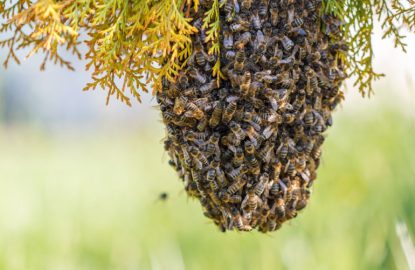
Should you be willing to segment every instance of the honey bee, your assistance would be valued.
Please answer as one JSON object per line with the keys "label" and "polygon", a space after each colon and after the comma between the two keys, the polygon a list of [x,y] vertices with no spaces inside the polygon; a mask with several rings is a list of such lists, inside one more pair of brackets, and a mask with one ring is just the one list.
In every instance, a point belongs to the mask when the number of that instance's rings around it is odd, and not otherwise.
{"label": "honey bee", "polygon": [[259,7],[258,6],[259,14],[261,17],[265,17],[267,14],[268,10],[268,6],[269,0],[260,0]]}
{"label": "honey bee", "polygon": [[232,162],[235,167],[238,167],[242,165],[244,161],[244,153],[242,149],[243,148],[237,148],[237,150],[236,151],[233,159]]}
{"label": "honey bee", "polygon": [[214,107],[214,109],[212,113],[211,118],[209,120],[209,124],[211,127],[215,127],[220,123],[222,115],[223,107],[222,108],[222,103],[218,102]]}
{"label": "honey bee", "polygon": [[239,141],[243,140],[246,136],[245,132],[244,132],[240,126],[240,125],[233,121],[230,124],[230,128],[233,133],[238,141]]}
{"label": "honey bee", "polygon": [[185,106],[185,105],[187,101],[184,97],[177,97],[174,104],[173,111],[176,115],[180,115],[184,112]]}
{"label": "honey bee", "polygon": [[242,209],[246,209],[248,211],[246,212],[251,212],[255,210],[261,202],[261,199],[257,196],[253,190],[249,190],[247,194],[242,202],[241,207]]}
{"label": "honey bee", "polygon": [[285,207],[285,203],[283,199],[279,198],[275,203],[272,208],[275,213],[278,217],[278,219],[281,219],[285,217],[286,213]]}
{"label": "honey bee", "polygon": [[282,40],[281,38],[281,43],[283,47],[286,51],[290,51],[294,46],[294,42],[286,36],[283,36]]}
{"label": "honey bee", "polygon": [[258,183],[255,186],[253,190],[256,195],[259,196],[264,192],[265,188],[265,184],[268,183],[269,179],[269,175],[267,173],[263,173],[260,178]]}
{"label": "honey bee", "polygon": [[267,46],[267,41],[262,31],[258,30],[256,34],[256,37],[254,43],[254,49],[257,53],[261,54],[265,53]]}
{"label": "honey bee", "polygon": [[231,49],[233,48],[233,44],[234,40],[232,31],[226,30],[224,30],[223,37],[223,45],[225,49]]}
{"label": "honey bee", "polygon": [[265,139],[268,139],[273,136],[277,134],[278,131],[276,127],[269,125],[271,126],[267,126],[263,131],[262,135],[263,135]]}
{"label": "honey bee", "polygon": [[280,190],[280,187],[278,183],[274,182],[271,187],[269,192],[270,192],[271,195],[275,197],[279,194]]}
{"label": "honey bee", "polygon": [[227,50],[225,54],[225,58],[228,60],[233,60],[235,59],[235,55],[236,55],[235,51],[229,50]]}
{"label": "honey bee", "polygon": [[226,193],[230,195],[232,195],[239,191],[239,190],[243,188],[243,186],[247,183],[241,179],[239,179],[235,181],[227,188]]}
{"label": "honey bee", "polygon": [[289,159],[285,167],[285,173],[289,176],[294,176],[296,173],[296,162],[295,158],[290,158],[292,159]]}
{"label": "honey bee", "polygon": [[234,65],[234,70],[239,72],[243,70],[245,66],[245,52],[243,48],[242,48],[238,50],[235,56]]}
{"label": "honey bee", "polygon": [[188,75],[193,79],[199,83],[201,84],[205,84],[207,79],[206,78],[204,75],[200,74],[198,70],[194,68],[190,68],[188,71]]}
{"label": "honey bee", "polygon": [[258,157],[265,162],[269,162],[271,158],[271,153],[274,148],[274,144],[268,143],[258,152]]}
{"label": "honey bee", "polygon": [[204,154],[200,152],[197,148],[192,146],[189,150],[190,155],[192,155],[193,159],[202,164],[202,166],[206,167],[210,164],[209,163],[207,159]]}
{"label": "honey bee", "polygon": [[242,15],[238,17],[238,21],[233,23],[230,25],[230,29],[232,32],[236,32],[249,31],[250,23],[248,19],[244,16],[242,16]]}
{"label": "honey bee", "polygon": [[236,102],[232,102],[227,105],[227,106],[224,110],[222,116],[222,122],[226,124],[230,122],[232,119],[235,112],[237,108],[237,104]]}
{"label": "honey bee", "polygon": [[299,172],[301,172],[305,170],[306,166],[306,155],[305,157],[304,153],[299,153],[298,160],[297,158],[296,165],[296,170]]}
{"label": "honey bee", "polygon": [[245,131],[246,134],[254,145],[255,145],[255,147],[262,143],[262,141],[265,139],[254,129],[255,128],[251,125],[247,127]]}
{"label": "honey bee", "polygon": [[199,90],[202,95],[206,95],[212,91],[213,90],[217,88],[217,86],[218,86],[216,81],[215,80],[211,80],[211,81],[207,83],[202,85],[199,89]]}
{"label": "honey bee", "polygon": [[210,190],[207,193],[208,195],[211,199],[213,203],[217,206],[221,206],[222,204],[221,200],[218,197],[215,192],[214,192]]}
{"label": "honey bee", "polygon": [[246,159],[248,166],[250,172],[254,175],[258,175],[260,172],[260,167],[258,161],[255,156],[256,155],[250,154],[249,153],[246,157]]}
{"label": "honey bee", "polygon": [[248,32],[244,32],[237,41],[236,41],[234,46],[236,49],[240,49],[244,48],[247,43],[251,41],[251,34],[248,30]]}
{"label": "honey bee", "polygon": [[187,102],[185,105],[185,107],[187,110],[184,115],[187,117],[192,118],[196,118],[197,120],[201,120],[204,116],[204,112],[197,106],[193,103],[191,102]]}
{"label": "honey bee", "polygon": [[246,224],[246,221],[240,214],[239,212],[235,207],[234,210],[232,214],[233,216],[233,222],[238,230],[241,231],[251,231],[252,229],[252,227]]}
{"label": "honey bee", "polygon": [[299,27],[303,25],[304,23],[303,19],[299,17],[297,17],[292,21],[291,25],[294,27]]}
{"label": "honey bee", "polygon": [[245,141],[244,145],[244,149],[247,154],[249,155],[253,155],[255,151],[255,147],[253,143],[250,141]]}
{"label": "honey bee", "polygon": [[[226,1],[225,6],[224,4],[224,9],[226,16],[225,14],[225,19],[227,22],[231,22],[234,18],[236,11],[235,12],[235,7],[234,3],[231,2],[233,1]],[[235,1],[236,3],[236,0]]]}
{"label": "honey bee", "polygon": [[252,4],[253,0],[242,0],[241,5],[243,9],[247,10],[251,9]]}
{"label": "honey bee", "polygon": [[278,5],[276,1],[271,1],[270,5],[271,25],[275,27],[276,26],[277,26],[279,18],[279,10]]}
{"label": "honey bee", "polygon": [[262,23],[260,18],[258,14],[258,12],[254,12],[251,17],[252,25],[255,30],[260,30],[262,27]]}
{"label": "honey bee", "polygon": [[218,144],[218,143],[220,139],[220,134],[216,132],[214,133],[213,133],[209,139],[209,141],[207,142],[205,154],[206,152],[207,156],[210,156],[216,153],[216,155],[218,155],[220,154],[220,150]]}
{"label": "honey bee", "polygon": [[242,77],[242,81],[240,85],[240,89],[243,96],[249,95],[248,94],[250,89],[251,79],[251,73],[248,71],[246,71]]}
{"label": "honey bee", "polygon": [[192,164],[192,160],[188,152],[185,147],[182,147],[183,158],[184,164],[186,168],[191,168]]}

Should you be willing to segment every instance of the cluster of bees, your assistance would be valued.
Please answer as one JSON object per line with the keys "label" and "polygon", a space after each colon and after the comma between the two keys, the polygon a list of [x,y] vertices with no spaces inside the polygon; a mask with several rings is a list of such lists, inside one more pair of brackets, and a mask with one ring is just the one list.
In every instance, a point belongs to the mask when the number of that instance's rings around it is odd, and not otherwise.
{"label": "cluster of bees", "polygon": [[316,170],[319,165],[324,138],[322,134],[332,123],[332,112],[343,99],[339,86],[346,76],[343,71],[343,65],[338,56],[347,51],[347,47],[341,41],[341,22],[330,15],[320,16],[321,0],[228,0],[221,8],[221,56],[222,70],[226,78],[219,85],[217,79],[212,77],[211,71],[217,57],[206,54],[209,46],[203,42],[206,32],[201,26],[202,15],[210,3],[204,0],[200,14],[194,14],[194,24],[200,31],[193,39],[194,51],[187,64],[187,68],[178,78],[177,83],[165,83],[165,89],[156,96],[167,131],[165,149],[171,158],[170,163],[182,180],[189,196],[199,199],[204,210],[204,215],[212,220],[222,231],[230,230],[249,231],[255,228],[262,232],[275,231],[284,222],[297,216],[297,212],[305,208],[310,197],[310,189],[316,177]]}

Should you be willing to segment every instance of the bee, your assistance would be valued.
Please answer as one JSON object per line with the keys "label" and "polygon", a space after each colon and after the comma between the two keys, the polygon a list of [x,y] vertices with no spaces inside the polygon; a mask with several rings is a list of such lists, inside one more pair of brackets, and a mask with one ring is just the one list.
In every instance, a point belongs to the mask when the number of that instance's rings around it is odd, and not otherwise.
{"label": "bee", "polygon": [[285,173],[289,176],[294,176],[296,173],[295,168],[296,170],[296,162],[295,158],[290,158],[292,159],[289,159],[285,167]]}
{"label": "bee", "polygon": [[251,81],[251,73],[248,71],[246,71],[242,77],[241,83],[240,86],[241,94],[244,96],[248,95],[250,87]]}
{"label": "bee", "polygon": [[281,219],[285,217],[286,213],[285,207],[285,203],[283,199],[279,198],[275,203],[272,208],[277,216],[278,216],[278,219]]}
{"label": "bee", "polygon": [[276,1],[271,1],[270,6],[270,12],[271,18],[270,16],[271,24],[273,27],[277,26],[279,17],[279,10],[278,5]]}
{"label": "bee", "polygon": [[306,91],[304,89],[300,89],[297,94],[296,98],[293,103],[293,107],[294,111],[300,111],[304,104],[305,104],[306,96]]}
{"label": "bee", "polygon": [[283,36],[282,40],[281,38],[281,43],[283,47],[286,51],[290,51],[294,46],[294,42],[286,36]]}
{"label": "bee", "polygon": [[206,52],[204,51],[203,46],[201,41],[197,41],[194,46],[194,50],[193,54],[190,59],[191,63],[194,61],[195,61],[197,65],[202,66],[204,66],[205,65],[208,58],[208,56]]}
{"label": "bee", "polygon": [[238,19],[238,21],[233,23],[230,25],[230,29],[232,32],[236,32],[249,31],[250,23],[248,19],[247,21],[247,18],[243,16],[239,16]]}
{"label": "bee", "polygon": [[206,180],[209,182],[211,182],[215,180],[216,174],[216,170],[214,169],[210,169],[207,171]]}
{"label": "bee", "polygon": [[251,231],[252,229],[252,227],[246,224],[247,221],[240,215],[239,211],[235,208],[232,210],[234,210],[232,214],[233,216],[233,222],[238,230],[241,231]]}
{"label": "bee", "polygon": [[230,124],[230,128],[233,133],[236,137],[238,141],[245,139],[246,135],[245,133],[240,126],[240,125],[233,121]]}
{"label": "bee", "polygon": [[243,9],[247,10],[251,9],[252,4],[253,0],[242,0],[241,5]]}
{"label": "bee", "polygon": [[251,124],[250,127],[249,125],[245,131],[246,134],[249,138],[255,147],[256,147],[261,144],[264,140],[265,138],[260,135],[254,128]]}
{"label": "bee", "polygon": [[265,184],[268,183],[269,179],[269,175],[267,173],[263,173],[260,178],[258,183],[255,186],[253,190],[256,195],[259,196],[264,192],[265,188]]}
{"label": "bee", "polygon": [[246,159],[249,170],[252,174],[257,175],[260,173],[260,167],[258,161],[255,156],[256,155],[250,154],[246,156]]}
{"label": "bee", "polygon": [[188,152],[185,147],[182,147],[183,158],[184,164],[186,168],[191,168],[192,164],[192,160]]}
{"label": "bee", "polygon": [[197,148],[192,146],[189,150],[190,155],[194,158],[193,159],[202,164],[202,166],[207,167],[209,164],[207,159],[204,154],[201,153]]}
{"label": "bee", "polygon": [[185,105],[185,107],[187,110],[184,115],[184,116],[192,118],[196,118],[197,120],[201,120],[204,116],[204,112],[197,106],[193,103],[191,102],[187,102]]}
{"label": "bee", "polygon": [[[226,4],[224,5],[224,9],[226,16],[225,14],[225,19],[227,22],[231,22],[234,18],[236,11],[235,12],[235,7],[234,3],[231,2],[233,1],[226,1]],[[235,1],[236,3],[236,0]]]}
{"label": "bee", "polygon": [[257,53],[262,54],[266,51],[267,46],[267,42],[265,37],[262,31],[258,30],[256,34],[256,37],[254,43],[254,49]]}
{"label": "bee", "polygon": [[309,155],[310,155],[314,147],[314,140],[311,139],[307,141],[303,148],[303,150],[304,154],[308,156]]}
{"label": "bee", "polygon": [[235,55],[236,55],[235,51],[229,50],[227,50],[225,54],[225,58],[228,60],[233,60],[235,59]]}
{"label": "bee", "polygon": [[249,155],[253,155],[255,151],[255,147],[253,143],[250,141],[245,141],[244,145],[244,149],[247,154]]}
{"label": "bee", "polygon": [[270,192],[271,195],[275,197],[279,194],[280,190],[280,187],[278,183],[276,182],[274,182],[271,187],[269,192]]}
{"label": "bee", "polygon": [[232,31],[226,30],[224,30],[223,37],[223,45],[225,49],[231,49],[233,48],[233,44],[234,40]]}
{"label": "bee", "polygon": [[207,193],[208,195],[211,199],[213,203],[217,206],[221,206],[222,204],[221,200],[218,197],[215,192],[214,192],[210,190]]}
{"label": "bee", "polygon": [[276,127],[270,125],[266,127],[263,131],[262,135],[263,135],[265,139],[268,139],[274,135],[276,135],[278,131]]}
{"label": "bee", "polygon": [[243,187],[246,183],[247,182],[240,180],[242,179],[239,179],[235,181],[226,189],[226,193],[230,195],[232,195],[239,191],[239,190],[243,188]]}
{"label": "bee", "polygon": [[244,165],[241,165],[241,166],[235,169],[231,170],[228,174],[229,178],[233,180],[234,181],[236,181],[238,179],[247,171]]}
{"label": "bee", "polygon": [[209,125],[212,127],[216,127],[220,122],[222,115],[223,108],[222,103],[218,102],[214,107],[211,117],[209,120]]}
{"label": "bee", "polygon": [[180,115],[184,112],[185,108],[185,105],[187,101],[187,99],[183,97],[176,97],[173,109],[173,111],[176,115]]}
{"label": "bee", "polygon": [[315,147],[312,152],[311,155],[315,160],[319,160],[321,157],[322,152],[320,147]]}
{"label": "bee", "polygon": [[299,172],[301,172],[305,170],[306,168],[306,155],[305,157],[304,153],[300,153],[297,160],[296,165],[296,170]]}
{"label": "bee", "polygon": [[262,27],[262,23],[260,18],[258,14],[258,12],[254,12],[256,13],[253,13],[251,17],[252,25],[255,30],[260,30]]}
{"label": "bee", "polygon": [[237,103],[236,102],[232,102],[227,105],[227,106],[224,110],[222,116],[222,122],[226,124],[230,122],[232,119],[236,111],[237,107]]}
{"label": "bee", "polygon": [[242,149],[243,148],[237,148],[237,150],[236,151],[233,159],[232,162],[235,167],[238,167],[242,165],[244,161],[244,153]]}
{"label": "bee", "polygon": [[303,25],[304,23],[303,19],[299,17],[297,17],[292,21],[291,25],[294,27],[299,27]]}
{"label": "bee", "polygon": [[236,49],[240,49],[244,48],[247,43],[251,41],[251,34],[248,30],[247,32],[244,32],[235,43],[234,46]]}
{"label": "bee", "polygon": [[215,80],[211,80],[211,81],[202,85],[199,89],[200,93],[205,96],[206,95],[212,91],[213,90],[217,88],[217,82]]}
{"label": "bee", "polygon": [[200,74],[198,70],[194,68],[190,68],[188,71],[188,75],[193,79],[199,83],[202,84],[206,83],[206,79],[207,80],[205,76],[201,74]]}
{"label": "bee", "polygon": [[304,115],[303,115],[302,119],[306,127],[310,127],[314,125],[316,122],[316,117],[314,111],[308,109],[304,111]]}
{"label": "bee", "polygon": [[253,190],[249,190],[247,194],[242,202],[241,207],[242,209],[246,209],[248,211],[246,212],[251,212],[255,210],[261,202],[261,199],[257,196]]}
{"label": "bee", "polygon": [[218,143],[220,139],[220,134],[216,132],[214,133],[213,133],[209,139],[208,143],[207,141],[206,149],[205,153],[209,156],[210,156],[216,153],[216,155],[220,154],[220,150],[218,144]]}
{"label": "bee", "polygon": [[310,1],[306,1],[305,6],[307,11],[311,13],[312,13],[316,10],[317,6],[317,4],[315,0],[308,0]]}
{"label": "bee", "polygon": [[258,158],[259,158],[265,162],[269,162],[271,158],[271,153],[274,148],[274,144],[268,143],[258,152]]}
{"label": "bee", "polygon": [[268,10],[268,6],[269,0],[260,0],[259,7],[258,6],[259,14],[261,17],[265,17],[267,14]]}
{"label": "bee", "polygon": [[234,70],[239,72],[243,70],[245,66],[245,52],[243,48],[240,48],[236,53],[234,63]]}

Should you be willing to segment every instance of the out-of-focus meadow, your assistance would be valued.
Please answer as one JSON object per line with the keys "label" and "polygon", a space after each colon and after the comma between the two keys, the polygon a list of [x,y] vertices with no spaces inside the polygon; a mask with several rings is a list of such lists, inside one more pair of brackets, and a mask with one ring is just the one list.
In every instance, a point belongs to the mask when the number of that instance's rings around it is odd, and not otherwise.
{"label": "out-of-focus meadow", "polygon": [[[82,86],[89,76],[83,73],[82,63],[76,62],[77,72],[68,72],[52,66],[43,74],[37,70],[38,59],[27,61],[22,67],[0,70],[0,269],[15,270],[80,269],[192,269],[408,269],[407,261],[395,228],[397,221],[404,221],[413,239],[415,230],[415,94],[413,62],[415,51],[408,55],[392,51],[388,42],[376,47],[378,70],[388,73],[388,77],[375,85],[376,95],[370,99],[362,99],[351,86],[347,91],[347,102],[335,113],[334,126],[328,132],[322,163],[309,206],[299,216],[276,233],[265,235],[257,233],[221,233],[203,216],[197,201],[189,200],[182,190],[182,185],[168,164],[161,142],[164,132],[150,95],[145,96],[143,104],[130,109],[113,101],[109,107],[104,106],[103,92],[81,93]],[[169,192],[168,201],[156,200],[161,192]]]}

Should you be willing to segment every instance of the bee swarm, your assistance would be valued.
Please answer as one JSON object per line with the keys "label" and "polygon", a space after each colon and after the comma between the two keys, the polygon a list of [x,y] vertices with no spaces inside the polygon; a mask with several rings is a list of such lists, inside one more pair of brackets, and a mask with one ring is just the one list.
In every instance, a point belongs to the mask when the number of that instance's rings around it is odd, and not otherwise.
{"label": "bee swarm", "polygon": [[204,1],[199,12],[192,15],[199,32],[193,39],[193,51],[185,70],[174,84],[165,82],[165,89],[156,96],[168,134],[164,147],[171,157],[170,163],[176,170],[183,181],[188,195],[199,199],[206,215],[223,231],[230,230],[249,231],[255,228],[262,232],[275,231],[284,222],[297,216],[297,212],[306,207],[319,164],[324,137],[322,133],[332,124],[332,112],[342,100],[343,96],[339,88],[345,77],[342,63],[337,56],[348,49],[341,41],[341,22],[333,16],[320,16],[321,1],[299,0],[228,0],[221,8],[221,57],[222,71],[226,77],[219,86],[211,71],[217,57],[207,54],[208,45],[203,42],[206,34],[200,19],[209,7],[209,1]]}

